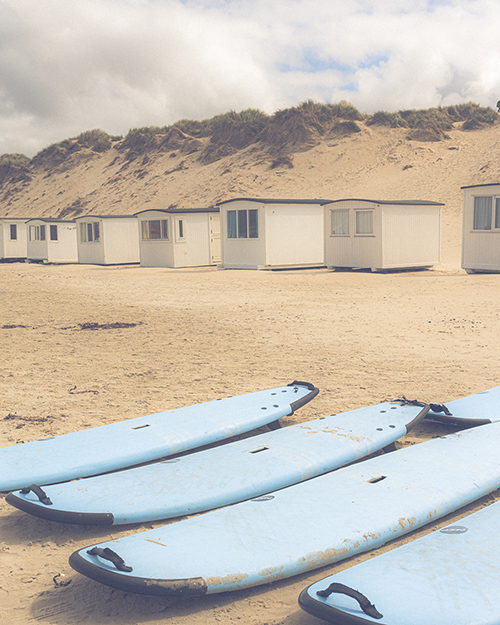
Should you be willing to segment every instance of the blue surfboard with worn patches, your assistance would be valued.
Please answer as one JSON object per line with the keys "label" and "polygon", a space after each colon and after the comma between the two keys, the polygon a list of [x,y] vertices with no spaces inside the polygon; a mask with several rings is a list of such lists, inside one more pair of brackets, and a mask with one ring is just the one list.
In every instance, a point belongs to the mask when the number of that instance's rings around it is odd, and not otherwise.
{"label": "blue surfboard with worn patches", "polygon": [[92,525],[115,525],[164,519],[197,513],[259,496],[335,469],[377,451],[403,436],[427,414],[428,406],[395,401],[367,407],[295,425],[218,447],[136,468],[66,483],[8,493],[6,501],[17,508],[34,515],[55,521]]}
{"label": "blue surfboard with worn patches", "polygon": [[299,595],[299,604],[306,612],[337,625],[366,625],[378,623],[385,625],[500,625],[500,613],[498,601],[500,594],[500,542],[497,537],[500,524],[500,502],[496,502],[453,523],[386,553],[311,584]]}
{"label": "blue surfboard with worn patches", "polygon": [[431,408],[428,415],[430,419],[464,427],[471,427],[482,425],[500,420],[500,385],[493,388],[468,396],[447,402],[443,405],[437,404],[431,404]]}
{"label": "blue surfboard with worn patches", "polygon": [[294,382],[289,385],[189,406],[41,440],[0,448],[0,491],[9,491],[27,487],[33,484],[40,486],[111,471],[154,460],[238,435],[266,425],[292,413],[317,395],[318,389],[311,384],[302,382]]}
{"label": "blue surfboard with worn patches", "polygon": [[155,595],[200,595],[231,591],[275,581],[322,567],[374,548],[443,516],[495,490],[500,487],[500,464],[499,459],[500,423],[493,423],[428,441],[357,463],[266,495],[147,531],[141,532],[78,550],[71,555],[70,564],[75,570],[99,582],[124,591]]}

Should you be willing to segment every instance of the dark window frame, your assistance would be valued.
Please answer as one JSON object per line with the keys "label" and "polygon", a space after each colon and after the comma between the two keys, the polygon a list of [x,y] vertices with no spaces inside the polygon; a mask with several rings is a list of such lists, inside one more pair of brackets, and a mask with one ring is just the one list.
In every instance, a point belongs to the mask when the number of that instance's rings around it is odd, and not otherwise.
{"label": "dark window frame", "polygon": [[163,220],[141,220],[141,241],[170,241],[169,232],[170,228],[168,218]]}
{"label": "dark window frame", "polygon": [[232,240],[237,239],[259,239],[259,214],[258,209],[243,209],[233,210],[227,210],[227,238]]}

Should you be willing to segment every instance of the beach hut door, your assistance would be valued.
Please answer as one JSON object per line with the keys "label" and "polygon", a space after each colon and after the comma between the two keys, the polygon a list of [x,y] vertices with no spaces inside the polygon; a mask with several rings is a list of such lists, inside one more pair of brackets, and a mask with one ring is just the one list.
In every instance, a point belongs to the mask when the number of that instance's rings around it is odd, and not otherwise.
{"label": "beach hut door", "polygon": [[210,216],[210,225],[211,247],[211,260],[212,264],[216,264],[221,262],[221,252],[220,229],[220,214],[214,214]]}

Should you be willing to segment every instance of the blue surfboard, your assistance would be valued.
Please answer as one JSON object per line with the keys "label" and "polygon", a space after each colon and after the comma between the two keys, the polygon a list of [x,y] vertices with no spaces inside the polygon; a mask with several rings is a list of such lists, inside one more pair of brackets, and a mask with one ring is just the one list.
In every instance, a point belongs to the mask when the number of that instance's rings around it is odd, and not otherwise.
{"label": "blue surfboard", "polygon": [[428,406],[416,405],[393,401],[303,423],[218,447],[136,468],[71,482],[47,486],[42,489],[10,492],[5,500],[21,510],[49,520],[90,525],[114,525],[163,519],[193,514],[259,496],[335,469],[381,449],[404,435],[427,414]]}
{"label": "blue surfboard", "polygon": [[429,419],[464,427],[471,427],[482,425],[500,420],[500,385],[493,388],[468,396],[447,402],[443,405],[435,404],[431,404],[431,408],[428,415]]}
{"label": "blue surfboard", "polygon": [[316,396],[318,389],[309,383],[294,382],[289,385],[181,408],[45,439],[11,446],[0,449],[0,491],[9,491],[27,487],[33,484],[40,486],[111,471],[164,457],[234,436],[274,422],[284,416],[289,415]]}
{"label": "blue surfboard", "polygon": [[357,463],[272,493],[161,527],[98,544],[75,552],[70,556],[70,565],[79,572],[97,581],[125,591],[154,595],[200,595],[230,591],[275,581],[322,567],[381,545],[445,515],[497,489],[500,485],[500,465],[498,453],[500,423],[493,423],[428,441]]}
{"label": "blue surfboard", "polygon": [[299,604],[306,612],[337,625],[365,625],[377,623],[385,625],[500,625],[500,611],[498,601],[500,594],[500,543],[497,537],[500,524],[500,502],[497,502],[432,533],[312,584],[299,595]]}

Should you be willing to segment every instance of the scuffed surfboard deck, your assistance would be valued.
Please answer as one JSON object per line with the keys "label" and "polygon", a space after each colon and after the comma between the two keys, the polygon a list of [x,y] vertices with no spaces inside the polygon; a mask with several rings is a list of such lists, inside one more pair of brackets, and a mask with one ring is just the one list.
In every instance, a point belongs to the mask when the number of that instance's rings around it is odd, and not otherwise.
{"label": "scuffed surfboard deck", "polygon": [[[299,604],[306,612],[337,625],[366,625],[374,623],[385,625],[470,625],[477,622],[483,625],[500,625],[500,612],[498,604],[500,593],[500,543],[497,537],[500,524],[500,502],[496,502],[454,523],[372,559],[311,584],[299,595]],[[368,604],[363,611],[356,598],[336,592],[326,596],[316,594],[328,589],[333,582],[357,590],[375,608],[380,618],[372,614]],[[346,590],[336,586],[330,589]]]}
{"label": "scuffed surfboard deck", "polygon": [[406,405],[396,401],[363,408],[299,424],[211,449],[141,467],[71,482],[44,487],[41,498],[33,490],[26,493],[16,491],[8,494],[6,502],[28,513],[54,521],[98,525],[114,525],[157,520],[193,514],[259,496],[335,469],[377,451],[401,437],[427,414],[428,406]]}
{"label": "scuffed surfboard deck", "polygon": [[471,427],[498,421],[500,420],[500,386],[499,386],[475,394],[444,403],[450,415],[443,412],[433,412],[432,407],[429,413],[429,418],[438,421],[455,425],[460,425],[464,427]]}
{"label": "scuffed surfboard deck", "polygon": [[[500,487],[500,463],[498,459],[498,441],[500,437],[500,422],[435,439],[361,462],[266,495],[164,526],[79,550],[71,555],[70,564],[76,570],[97,581],[125,591],[156,595],[191,595],[224,592],[271,582],[321,567],[374,548],[461,507]],[[114,562],[101,556],[111,556]]]}
{"label": "scuffed surfboard deck", "polygon": [[288,415],[315,397],[318,391],[312,384],[295,382],[289,385],[176,409],[41,440],[0,448],[0,491],[8,491],[27,487],[32,484],[44,485],[97,474],[157,459],[231,437],[268,424]]}

